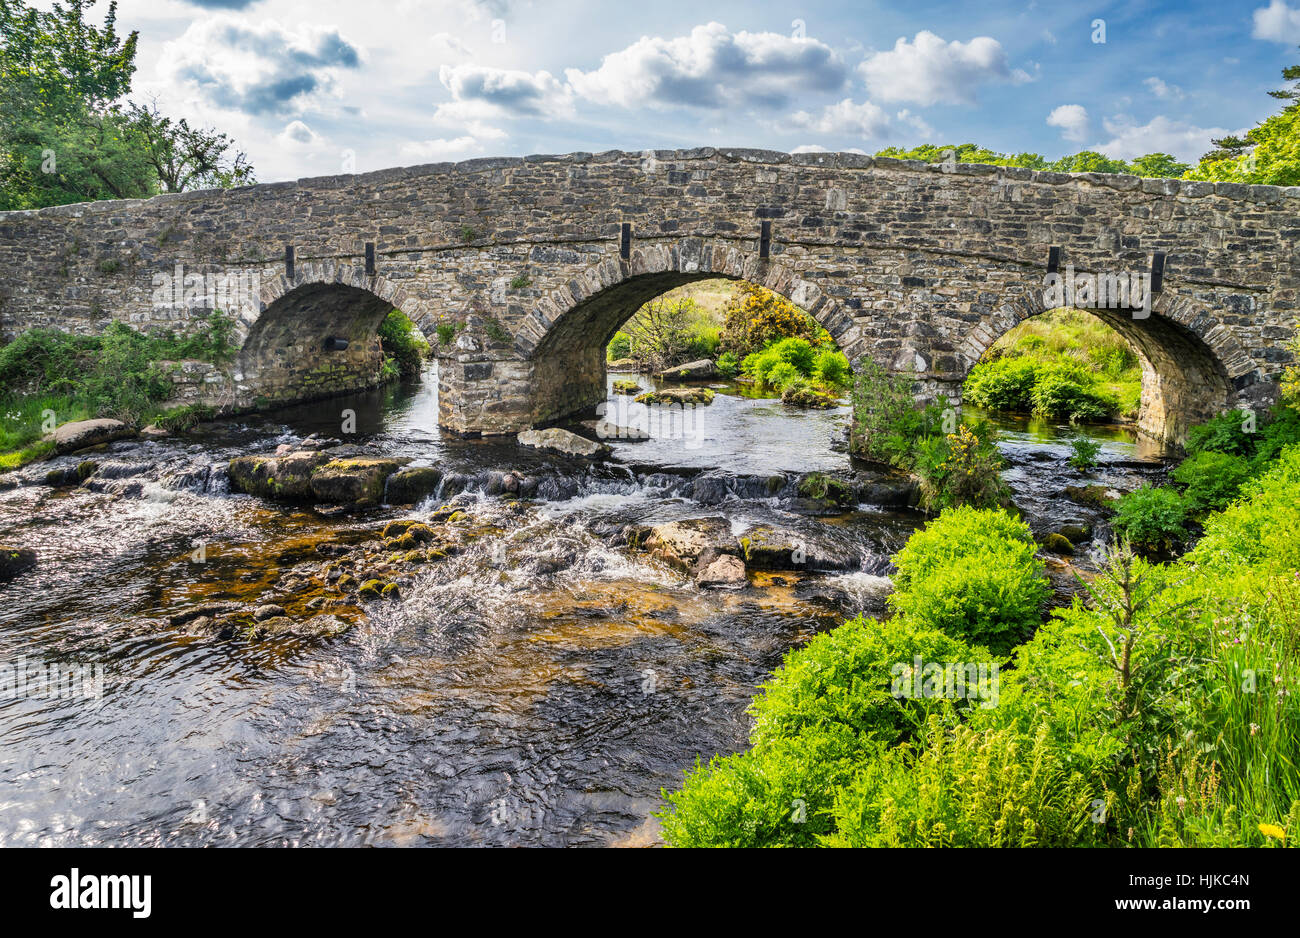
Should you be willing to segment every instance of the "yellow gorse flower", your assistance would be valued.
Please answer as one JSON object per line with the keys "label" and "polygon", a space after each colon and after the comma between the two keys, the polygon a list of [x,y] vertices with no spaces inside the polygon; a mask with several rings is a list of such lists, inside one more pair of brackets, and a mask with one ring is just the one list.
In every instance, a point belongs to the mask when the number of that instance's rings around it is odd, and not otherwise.
{"label": "yellow gorse flower", "polygon": [[1286,836],[1285,830],[1281,827],[1277,825],[1265,823],[1260,823],[1258,826],[1259,831],[1265,836],[1274,839],[1285,840]]}

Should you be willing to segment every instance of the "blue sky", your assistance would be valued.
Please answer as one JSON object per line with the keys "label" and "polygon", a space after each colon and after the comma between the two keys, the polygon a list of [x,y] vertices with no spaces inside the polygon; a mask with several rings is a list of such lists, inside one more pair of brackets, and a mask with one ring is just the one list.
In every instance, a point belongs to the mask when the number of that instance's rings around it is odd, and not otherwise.
{"label": "blue sky", "polygon": [[262,181],[490,155],[716,145],[871,151],[890,145],[975,142],[1004,151],[1035,151],[1051,158],[1090,147],[1124,159],[1159,149],[1192,160],[1219,134],[1246,129],[1280,108],[1265,92],[1281,85],[1280,69],[1300,61],[1300,0],[1192,2],[799,2],[508,0],[120,0],[119,27],[141,31],[135,97],[153,97],[166,112],[226,129],[249,154]]}

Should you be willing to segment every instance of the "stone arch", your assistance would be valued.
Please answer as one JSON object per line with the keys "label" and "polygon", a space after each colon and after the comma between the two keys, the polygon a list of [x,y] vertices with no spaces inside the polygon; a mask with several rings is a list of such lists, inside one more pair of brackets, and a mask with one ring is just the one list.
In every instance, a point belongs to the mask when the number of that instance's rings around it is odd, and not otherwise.
{"label": "stone arch", "polygon": [[722,240],[688,238],[677,241],[645,244],[632,251],[629,259],[605,258],[542,299],[524,318],[516,332],[515,348],[523,357],[537,361],[573,345],[593,345],[603,349],[619,326],[641,305],[668,290],[698,280],[720,278],[751,281],[781,295],[816,319],[834,338],[851,362],[857,362],[868,348],[851,315],[836,300],[826,295],[817,285],[776,260],[762,258]]}
{"label": "stone arch", "polygon": [[713,278],[751,281],[782,295],[825,327],[852,363],[858,361],[868,347],[852,316],[817,286],[777,260],[763,259],[722,239],[686,238],[639,245],[627,260],[608,257],[548,294],[524,317],[515,333],[515,351],[528,363],[533,393],[531,423],[539,424],[571,416],[606,399],[605,349],[613,334],[642,304],[669,290],[694,281]]}
{"label": "stone arch", "polygon": [[[402,309],[424,333],[433,322],[423,304],[383,277],[366,274],[363,268],[323,262],[298,265],[292,279],[281,276],[261,288],[256,314],[241,318],[242,339],[235,367],[237,384],[259,403],[270,404],[330,396],[377,385],[382,357],[377,327],[392,308]],[[327,349],[327,338],[346,339],[347,349]]]}
{"label": "stone arch", "polygon": [[[1144,435],[1169,443],[1181,443],[1189,426],[1201,422],[1235,404],[1239,393],[1262,379],[1257,365],[1222,324],[1189,299],[1164,292],[1155,298],[1149,316],[1136,319],[1128,309],[1084,309],[1115,330],[1136,352],[1142,364],[1142,398],[1137,427]],[[979,324],[956,346],[959,385],[982,356],[1002,336],[1021,323],[1047,311],[1039,291],[1028,291],[1005,303]]]}

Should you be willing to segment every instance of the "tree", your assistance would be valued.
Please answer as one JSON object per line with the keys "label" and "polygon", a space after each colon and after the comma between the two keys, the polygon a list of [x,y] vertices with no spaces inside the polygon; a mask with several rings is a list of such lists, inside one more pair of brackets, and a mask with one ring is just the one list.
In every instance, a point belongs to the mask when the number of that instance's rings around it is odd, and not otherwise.
{"label": "tree", "polygon": [[780,295],[750,282],[745,282],[726,304],[722,334],[722,346],[740,358],[764,348],[768,343],[789,337],[804,338],[814,343],[820,340],[821,329],[811,317]]}
{"label": "tree", "polygon": [[147,107],[133,104],[129,112],[133,126],[142,139],[148,160],[164,192],[178,192],[196,188],[227,188],[256,182],[245,152],[236,151],[232,159],[226,156],[234,144],[227,135],[210,129],[193,128],[184,117],[176,122],[160,113],[155,102]]}
{"label": "tree", "polygon": [[927,162],[964,162],[1071,173],[1090,172],[1121,174],[1133,174],[1149,177],[1181,177],[1189,168],[1188,164],[1178,162],[1170,154],[1154,153],[1135,158],[1131,163],[1109,157],[1094,151],[1083,151],[1050,162],[1037,153],[1004,154],[970,143],[955,145],[940,145],[924,144],[908,150],[892,147],[878,151],[878,156],[923,160]]}
{"label": "tree", "polygon": [[30,8],[21,0],[0,0],[0,210],[29,208],[109,198],[135,198],[193,187],[238,185],[252,181],[251,168],[242,152],[227,160],[231,144],[224,134],[191,128],[187,121],[172,122],[153,109],[126,104],[134,72],[138,33],[120,36],[116,27],[116,3],[110,3],[102,26],[88,21],[87,15],[95,0],[56,1],[48,12]]}
{"label": "tree", "polygon": [[1214,149],[1204,155],[1197,166],[1187,173],[1187,178],[1192,179],[1289,186],[1300,185],[1300,65],[1293,65],[1282,70],[1284,80],[1296,82],[1293,86],[1268,92],[1272,97],[1290,102],[1281,112],[1270,117],[1246,133],[1244,138],[1231,136],[1213,140]]}

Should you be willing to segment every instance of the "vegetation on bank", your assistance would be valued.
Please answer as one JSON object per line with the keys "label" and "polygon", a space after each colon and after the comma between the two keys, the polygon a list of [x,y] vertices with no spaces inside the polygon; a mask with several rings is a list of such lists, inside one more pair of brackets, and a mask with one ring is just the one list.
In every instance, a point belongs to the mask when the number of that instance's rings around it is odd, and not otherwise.
{"label": "vegetation on bank", "polygon": [[70,335],[53,329],[39,328],[24,332],[0,350],[0,469],[10,469],[47,455],[53,447],[41,440],[57,423],[108,416],[136,426],[155,421],[164,428],[177,429],[190,425],[211,410],[197,406],[164,408],[174,389],[167,363],[191,358],[218,364],[228,361],[234,351],[231,319],[217,311],[203,319],[192,333],[181,337],[170,331],[140,332],[120,323],[113,323],[99,336]]}
{"label": "vegetation on bank", "polygon": [[431,346],[417,327],[401,310],[393,309],[383,320],[378,330],[383,354],[380,377],[385,381],[401,378],[406,379],[419,376],[427,359],[434,353]]}
{"label": "vegetation on bank", "polygon": [[665,838],[675,846],[1280,846],[1300,835],[1300,656],[1294,637],[1300,625],[1300,537],[1292,522],[1300,511],[1300,446],[1292,445],[1244,488],[1241,499],[1205,520],[1205,535],[1193,551],[1171,565],[1152,564],[1119,547],[1082,598],[1041,622],[1046,586],[1025,524],[997,509],[950,508],[912,537],[895,559],[901,571],[889,621],[855,619],[792,652],[752,704],[753,728],[748,751],[698,764],[661,813]]}
{"label": "vegetation on bank", "polygon": [[815,320],[783,297],[754,283],[744,282],[734,287],[728,286],[725,300],[711,309],[683,291],[672,291],[641,307],[608,344],[607,359],[611,362],[631,362],[644,371],[659,372],[693,360],[714,359],[719,374],[725,378],[743,377],[760,387],[779,394],[784,402],[806,407],[834,407],[851,383],[849,363],[830,335]]}
{"label": "vegetation on bank", "polygon": [[1136,418],[1140,402],[1142,369],[1140,360],[1125,339],[1090,313],[1072,309],[1053,310],[1017,326],[994,344],[967,377],[963,391],[966,403],[995,412],[1030,414],[1081,423]]}

